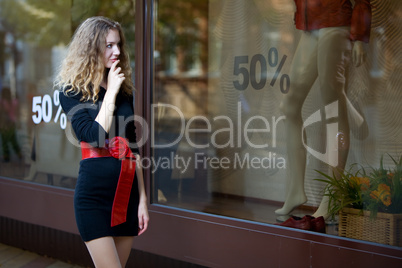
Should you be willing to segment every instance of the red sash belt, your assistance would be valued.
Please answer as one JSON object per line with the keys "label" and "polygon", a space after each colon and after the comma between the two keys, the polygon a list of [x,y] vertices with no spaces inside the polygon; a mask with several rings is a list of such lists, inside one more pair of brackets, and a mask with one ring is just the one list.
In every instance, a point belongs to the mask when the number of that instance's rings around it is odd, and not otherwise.
{"label": "red sash belt", "polygon": [[82,159],[104,157],[113,157],[122,160],[120,174],[112,208],[111,223],[112,227],[120,224],[126,222],[127,211],[132,185],[134,180],[136,161],[135,163],[136,158],[129,148],[127,140],[121,137],[115,137],[106,141],[106,148],[95,148],[85,142],[81,142]]}

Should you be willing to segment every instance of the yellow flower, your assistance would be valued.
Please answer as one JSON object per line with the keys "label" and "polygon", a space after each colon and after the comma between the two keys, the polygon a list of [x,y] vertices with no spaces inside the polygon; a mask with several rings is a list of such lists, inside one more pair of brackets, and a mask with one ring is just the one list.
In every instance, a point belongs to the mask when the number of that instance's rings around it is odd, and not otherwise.
{"label": "yellow flower", "polygon": [[376,200],[380,200],[385,206],[387,206],[391,205],[391,197],[390,188],[388,185],[384,184],[379,184],[377,190],[372,191],[370,195],[370,197]]}
{"label": "yellow flower", "polygon": [[364,191],[368,189],[369,189],[370,185],[370,179],[366,177],[351,177],[350,180],[354,182],[359,186],[360,186],[360,190]]}

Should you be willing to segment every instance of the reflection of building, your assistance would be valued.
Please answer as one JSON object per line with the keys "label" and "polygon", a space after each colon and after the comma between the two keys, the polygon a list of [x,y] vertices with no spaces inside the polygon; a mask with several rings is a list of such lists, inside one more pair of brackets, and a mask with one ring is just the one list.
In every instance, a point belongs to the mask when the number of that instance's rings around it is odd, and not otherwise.
{"label": "reflection of building", "polygon": [[[286,186],[283,169],[272,169],[274,160],[286,159],[282,115],[278,108],[281,97],[280,78],[273,87],[270,82],[278,66],[269,55],[270,48],[277,48],[279,60],[288,56],[279,75],[288,74],[298,36],[292,23],[293,1],[264,0],[200,1],[130,1],[126,0],[104,1],[73,1],[77,6],[68,1],[48,7],[41,5],[41,1],[22,1],[0,0],[0,85],[11,83],[12,58],[15,65],[15,90],[20,101],[17,132],[24,156],[21,162],[14,153],[11,163],[0,163],[0,222],[1,234],[0,241],[79,263],[89,263],[88,256],[77,234],[72,207],[72,197],[76,171],[71,163],[80,161],[79,149],[74,147],[54,120],[57,114],[52,85],[63,50],[80,19],[96,14],[113,16],[120,20],[127,31],[132,57],[135,61],[136,92],[136,114],[147,120],[155,147],[150,142],[141,148],[143,156],[162,168],[153,173],[151,168],[145,170],[150,203],[151,227],[147,234],[135,240],[130,264],[156,267],[202,265],[209,267],[300,267],[343,266],[353,262],[357,268],[366,264],[396,267],[402,262],[400,247],[368,243],[364,241],[344,239],[337,236],[336,226],[327,226],[328,235],[282,228],[275,225],[277,219],[273,212],[280,205]],[[358,104],[367,121],[369,132],[364,135],[354,126],[357,134],[351,147],[350,162],[377,164],[381,153],[397,153],[401,151],[400,120],[400,69],[398,65],[401,21],[400,5],[398,0],[375,1],[374,30],[385,29],[386,36],[376,30],[376,41],[370,44],[367,65],[360,69],[352,69],[351,74],[359,78],[350,81],[348,93],[352,101]],[[310,158],[307,190],[309,196],[318,198],[323,185],[314,181],[315,169],[324,168],[319,160]],[[310,98],[303,114],[304,119],[320,108],[318,99]],[[233,81],[243,83],[244,75],[249,75],[249,87],[242,91],[234,89]],[[38,110],[52,120],[34,125],[32,116],[39,117]],[[371,77],[368,70],[381,67],[385,76]],[[36,177],[30,182],[18,180],[29,176],[30,171],[37,171]],[[310,211],[317,201],[311,200],[299,213]],[[251,78],[256,85],[266,78],[266,85],[260,89],[252,88]],[[323,130],[322,126],[318,124],[307,130],[316,134]],[[14,37],[13,42],[3,43],[6,32]],[[235,74],[235,60],[240,58],[248,60],[240,63]],[[266,75],[261,72],[262,58],[266,63]],[[325,144],[314,144],[315,151],[325,148]],[[389,10],[394,10],[393,18],[385,18]],[[33,98],[39,96],[41,100],[34,105]],[[44,95],[50,95],[50,101],[44,101]],[[139,134],[147,133],[144,129],[138,128]],[[14,51],[7,44],[15,44]],[[152,105],[160,105],[151,111]]]}

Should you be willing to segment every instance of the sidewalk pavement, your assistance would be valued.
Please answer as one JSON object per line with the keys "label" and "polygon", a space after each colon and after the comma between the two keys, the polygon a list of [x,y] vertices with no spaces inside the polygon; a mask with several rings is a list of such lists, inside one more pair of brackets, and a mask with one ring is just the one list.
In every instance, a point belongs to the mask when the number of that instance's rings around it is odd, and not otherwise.
{"label": "sidewalk pavement", "polygon": [[28,251],[13,247],[0,243],[0,268],[84,268],[77,265],[73,265],[68,263],[62,262],[58,260],[36,254]]}

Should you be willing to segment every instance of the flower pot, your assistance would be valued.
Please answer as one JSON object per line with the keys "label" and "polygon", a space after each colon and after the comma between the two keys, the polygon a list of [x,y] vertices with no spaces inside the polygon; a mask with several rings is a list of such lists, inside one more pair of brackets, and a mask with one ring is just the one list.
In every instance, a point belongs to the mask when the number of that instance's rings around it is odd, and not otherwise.
{"label": "flower pot", "polygon": [[339,214],[339,236],[363,240],[367,241],[396,246],[402,246],[402,214],[396,214],[382,213],[378,212],[376,218],[370,218],[370,211],[365,211],[361,212],[361,210],[350,208],[343,208]]}

